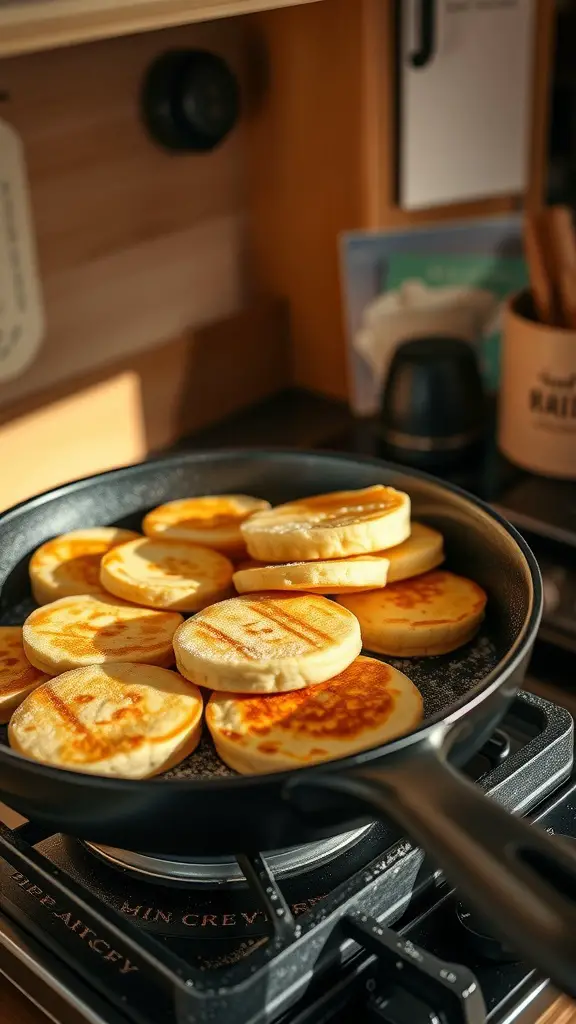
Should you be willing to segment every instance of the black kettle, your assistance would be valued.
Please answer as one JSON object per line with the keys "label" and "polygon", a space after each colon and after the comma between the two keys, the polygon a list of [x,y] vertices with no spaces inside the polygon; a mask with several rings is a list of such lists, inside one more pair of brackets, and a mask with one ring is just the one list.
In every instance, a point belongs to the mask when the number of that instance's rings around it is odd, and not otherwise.
{"label": "black kettle", "polygon": [[477,449],[484,433],[486,421],[486,401],[478,362],[473,347],[465,341],[453,337],[430,336],[411,339],[400,344],[393,355],[382,394],[381,411],[381,435],[387,456],[400,462],[425,469],[440,469],[457,465]]}

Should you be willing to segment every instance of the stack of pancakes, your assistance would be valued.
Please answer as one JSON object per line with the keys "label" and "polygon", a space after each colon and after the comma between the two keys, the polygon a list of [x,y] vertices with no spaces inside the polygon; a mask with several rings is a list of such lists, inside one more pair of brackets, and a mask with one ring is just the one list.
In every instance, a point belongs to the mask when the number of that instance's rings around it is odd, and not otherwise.
{"label": "stack of pancakes", "polygon": [[243,495],[221,495],[177,500],[150,511],[143,520],[144,536],[111,527],[77,531],[47,542],[31,557],[30,571],[33,594],[40,605],[19,629],[0,629],[0,721],[10,719],[9,736],[12,746],[26,756],[72,770],[139,778],[165,771],[191,753],[200,739],[205,690],[211,691],[204,716],[221,759],[243,774],[276,771],[332,759],[379,745],[414,728],[422,718],[422,697],[407,677],[381,660],[360,656],[361,647],[384,655],[422,656],[454,650],[473,636],[483,616],[486,595],[475,583],[437,568],[444,558],[442,535],[430,527],[411,522],[408,494],[379,485],[365,489],[306,498],[273,508],[264,500]]}

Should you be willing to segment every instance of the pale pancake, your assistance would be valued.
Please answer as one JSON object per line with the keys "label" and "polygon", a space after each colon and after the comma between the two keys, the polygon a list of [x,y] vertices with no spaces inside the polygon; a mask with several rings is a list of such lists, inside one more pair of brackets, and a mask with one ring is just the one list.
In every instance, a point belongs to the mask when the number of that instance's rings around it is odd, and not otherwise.
{"label": "pale pancake", "polygon": [[147,607],[195,612],[230,595],[232,588],[233,565],[225,556],[211,549],[192,544],[143,538],[115,548],[102,558],[100,582],[106,590],[118,597]]}
{"label": "pale pancake", "polygon": [[195,749],[201,736],[203,703],[200,691],[176,673],[156,666],[124,663],[112,663],[105,666],[90,666],[69,671],[39,687],[21,705],[11,719],[9,730],[9,743],[19,753],[42,763],[79,772],[135,779],[148,778],[176,765]]}
{"label": "pale pancake", "polygon": [[266,566],[255,565],[244,569],[237,569],[233,577],[233,583],[239,593],[246,593],[265,590],[298,590],[328,595],[355,592],[380,588],[386,585],[389,561],[382,555],[353,556],[347,559],[336,559],[311,562],[300,562]]}
{"label": "pale pancake", "polygon": [[174,635],[174,649],[179,672],[199,685],[223,691],[271,693],[298,689],[327,680],[347,667],[361,651],[361,641],[359,625],[354,615],[326,598],[312,594],[265,592],[240,596],[210,607],[184,623]]}
{"label": "pale pancake", "polygon": [[139,534],[133,531],[112,527],[98,527],[72,531],[49,540],[35,551],[30,560],[29,571],[33,596],[38,604],[44,604],[65,596],[91,593],[102,594],[103,590],[100,580],[100,564],[102,556],[113,547],[138,538]]}
{"label": "pale pancake", "polygon": [[381,590],[357,595],[341,596],[337,600],[354,613],[360,622],[363,644],[366,649],[385,654],[410,657],[441,654],[455,650],[473,637],[482,621],[487,598],[481,587],[467,578],[445,571],[435,571],[390,585]]}
{"label": "pale pancake", "polygon": [[242,532],[251,558],[273,563],[341,558],[356,554],[372,553],[399,544],[410,535],[410,500],[408,495],[393,488],[378,485],[360,490],[336,492],[298,500],[254,515],[242,525]]}
{"label": "pale pancake", "polygon": [[18,626],[5,626],[0,628],[0,723],[6,723],[17,706],[38,686],[50,677],[36,668],[28,661],[24,649],[22,637],[22,628]]}
{"label": "pale pancake", "polygon": [[430,571],[440,565],[444,560],[444,547],[442,534],[428,526],[412,521],[410,537],[400,545],[387,549],[384,553],[390,564],[387,583],[392,583]]}
{"label": "pale pancake", "polygon": [[260,568],[268,566],[271,563],[251,558],[246,555],[246,556],[235,562],[235,571],[241,571],[253,568]]}
{"label": "pale pancake", "polygon": [[172,640],[175,630],[182,622],[182,616],[175,612],[164,612],[131,606],[115,598],[87,595],[63,598],[33,611],[23,625],[23,639],[25,652],[29,660],[35,667],[52,675],[81,666],[111,662],[134,662],[165,666],[169,666],[174,663]]}
{"label": "pale pancake", "polygon": [[225,494],[179,499],[157,507],[146,515],[142,524],[143,531],[149,537],[194,543],[218,550],[233,557],[242,556],[245,546],[240,527],[253,513],[270,508],[269,502],[243,494]]}
{"label": "pale pancake", "polygon": [[259,697],[244,695],[232,697],[219,693],[211,696],[206,709],[206,720],[219,755],[228,766],[243,774],[261,774],[304,766],[343,757],[378,746],[417,727],[423,717],[422,699],[418,690],[406,676],[390,666],[371,658],[359,657],[339,675],[313,687],[293,693]]}

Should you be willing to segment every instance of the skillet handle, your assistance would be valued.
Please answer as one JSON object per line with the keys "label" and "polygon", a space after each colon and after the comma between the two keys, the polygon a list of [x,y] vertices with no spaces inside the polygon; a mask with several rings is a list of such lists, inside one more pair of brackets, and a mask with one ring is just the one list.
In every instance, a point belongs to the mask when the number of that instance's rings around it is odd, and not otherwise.
{"label": "skillet handle", "polygon": [[345,775],[328,772],[308,779],[295,777],[290,781],[287,796],[305,813],[321,818],[328,791],[350,810],[350,802],[381,818],[392,818],[444,868],[447,878],[456,885],[464,902],[477,909],[491,925],[495,935],[500,936],[563,991],[576,997],[576,859],[567,848],[524,820],[508,813],[450,766],[436,750],[428,749],[385,767],[366,767]]}

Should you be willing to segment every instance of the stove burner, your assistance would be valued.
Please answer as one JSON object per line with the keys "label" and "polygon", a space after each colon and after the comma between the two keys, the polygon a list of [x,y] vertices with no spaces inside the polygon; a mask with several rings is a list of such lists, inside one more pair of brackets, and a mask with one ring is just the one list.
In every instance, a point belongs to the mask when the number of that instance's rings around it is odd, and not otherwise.
{"label": "stove burner", "polygon": [[[99,857],[119,868],[128,870],[132,873],[154,880],[176,880],[198,884],[210,884],[244,882],[245,877],[236,860],[228,856],[209,858],[142,854],[97,844],[86,841],[85,845]],[[373,829],[372,824],[335,837],[305,845],[266,853],[266,861],[276,878],[288,878],[302,873],[308,869],[317,869],[353,847]]]}

